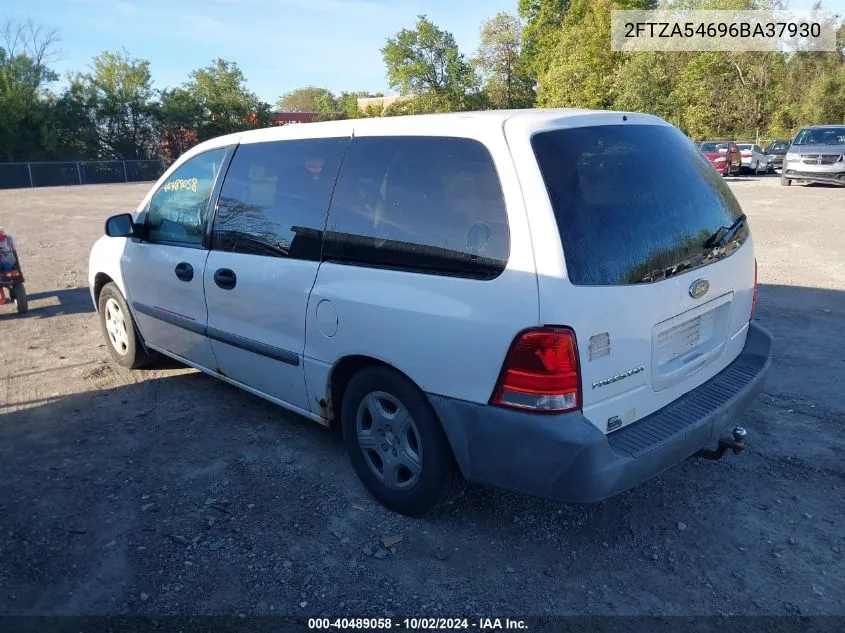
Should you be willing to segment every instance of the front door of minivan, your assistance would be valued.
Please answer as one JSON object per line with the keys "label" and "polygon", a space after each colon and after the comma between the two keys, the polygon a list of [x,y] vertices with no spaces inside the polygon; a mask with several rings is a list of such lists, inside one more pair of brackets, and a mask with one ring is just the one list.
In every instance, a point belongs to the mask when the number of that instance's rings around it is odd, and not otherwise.
{"label": "front door of minivan", "polygon": [[203,287],[203,274],[208,251],[203,245],[205,219],[217,176],[226,157],[226,148],[218,148],[192,157],[170,175],[153,195],[147,207],[143,240],[127,240],[122,257],[122,270],[128,297],[139,328],[147,344],[194,364],[213,370],[217,368],[205,331],[207,316]]}
{"label": "front door of minivan", "polygon": [[319,268],[322,235],[331,193],[349,137],[302,139],[242,143],[236,151],[225,178],[218,201],[212,231],[212,247],[205,269],[205,289],[208,312],[208,336],[222,374],[266,396],[303,411],[309,410],[302,359],[305,340],[305,321],[308,299]]}

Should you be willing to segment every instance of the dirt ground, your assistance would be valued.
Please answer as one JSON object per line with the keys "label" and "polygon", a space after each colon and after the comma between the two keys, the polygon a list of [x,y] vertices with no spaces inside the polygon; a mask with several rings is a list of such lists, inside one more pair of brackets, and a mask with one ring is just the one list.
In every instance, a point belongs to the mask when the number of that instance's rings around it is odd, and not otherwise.
{"label": "dirt ground", "polygon": [[[370,499],[357,480],[336,434],[217,381],[172,364],[130,373],[110,364],[86,288],[87,255],[109,214],[133,209],[149,186],[142,184],[0,191],[0,224],[15,236],[28,281],[31,313],[19,318],[9,306],[0,307],[0,614],[254,614],[470,616],[496,617],[553,614],[842,614],[845,591],[845,401],[841,396],[845,365],[845,188],[780,186],[777,178],[733,179],[731,184],[750,218],[760,267],[758,320],[775,334],[775,363],[765,392],[739,422],[749,429],[749,449],[714,463],[692,459],[630,492],[596,506],[572,506],[471,486],[453,505],[423,520],[391,515]],[[381,539],[396,536],[403,539],[386,549]]]}

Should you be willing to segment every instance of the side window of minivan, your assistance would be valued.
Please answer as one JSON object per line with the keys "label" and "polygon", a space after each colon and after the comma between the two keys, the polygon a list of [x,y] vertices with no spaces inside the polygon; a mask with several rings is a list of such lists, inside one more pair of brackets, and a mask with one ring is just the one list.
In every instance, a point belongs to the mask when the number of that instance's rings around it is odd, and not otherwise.
{"label": "side window of minivan", "polygon": [[216,178],[226,156],[225,147],[208,151],[191,158],[176,170],[161,186],[152,197],[147,210],[146,235],[148,241],[198,245],[202,244],[204,231],[203,227],[210,198]]}
{"label": "side window of minivan", "polygon": [[212,249],[238,253],[315,260],[319,260],[322,235],[331,194],[343,154],[349,142],[349,138],[327,138],[323,139],[291,140],[243,144],[238,147],[225,177],[218,202],[212,235]]}
{"label": "side window of minivan", "polygon": [[490,279],[504,271],[509,256],[510,242],[506,209],[498,176],[489,151],[479,141],[463,138],[441,137],[385,136],[354,138],[342,165],[332,202],[324,243],[324,259],[419,272]]}

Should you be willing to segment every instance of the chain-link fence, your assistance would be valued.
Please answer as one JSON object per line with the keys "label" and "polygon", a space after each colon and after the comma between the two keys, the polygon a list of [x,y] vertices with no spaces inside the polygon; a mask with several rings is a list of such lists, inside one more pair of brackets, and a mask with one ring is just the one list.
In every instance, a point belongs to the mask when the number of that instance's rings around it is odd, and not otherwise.
{"label": "chain-link fence", "polygon": [[164,160],[150,160],[102,161],[0,163],[0,189],[115,183],[152,181],[157,180],[167,168]]}

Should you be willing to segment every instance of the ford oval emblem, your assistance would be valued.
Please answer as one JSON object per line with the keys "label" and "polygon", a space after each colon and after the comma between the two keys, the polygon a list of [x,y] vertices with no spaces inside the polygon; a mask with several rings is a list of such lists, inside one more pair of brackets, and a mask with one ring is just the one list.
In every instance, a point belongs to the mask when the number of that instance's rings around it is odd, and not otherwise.
{"label": "ford oval emblem", "polygon": [[705,279],[698,279],[691,284],[689,288],[689,294],[693,299],[698,299],[704,296],[709,290],[710,286],[709,282]]}

